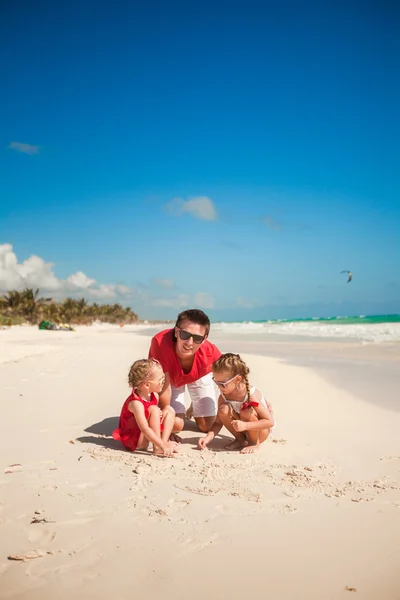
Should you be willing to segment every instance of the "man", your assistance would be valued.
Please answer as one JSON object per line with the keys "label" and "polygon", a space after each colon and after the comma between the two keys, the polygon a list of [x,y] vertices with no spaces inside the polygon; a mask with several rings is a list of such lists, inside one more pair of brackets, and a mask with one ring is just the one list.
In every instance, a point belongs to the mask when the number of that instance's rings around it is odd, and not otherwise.
{"label": "man", "polygon": [[[162,365],[166,378],[164,386],[159,398],[159,405],[162,410],[168,403],[174,408],[176,415],[173,431],[174,435],[183,429],[186,409],[184,397],[186,385],[192,401],[193,415],[200,431],[207,433],[213,424],[217,414],[217,401],[211,373],[212,363],[222,355],[217,347],[207,340],[210,328],[210,320],[204,312],[198,309],[188,309],[179,314],[174,328],[162,331],[152,338],[149,357],[157,359]],[[173,436],[178,440],[178,436]]]}

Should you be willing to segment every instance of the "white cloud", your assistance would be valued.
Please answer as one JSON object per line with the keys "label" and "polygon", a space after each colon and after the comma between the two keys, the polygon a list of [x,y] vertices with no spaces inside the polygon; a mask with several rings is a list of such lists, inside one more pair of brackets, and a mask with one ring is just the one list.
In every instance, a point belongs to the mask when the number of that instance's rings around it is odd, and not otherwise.
{"label": "white cloud", "polygon": [[112,284],[101,284],[96,288],[91,288],[87,289],[89,296],[100,299],[103,298],[117,298],[116,290],[116,286]]}
{"label": "white cloud", "polygon": [[96,280],[89,277],[80,271],[70,275],[65,280],[57,278],[53,271],[54,264],[45,262],[41,257],[33,255],[19,264],[11,244],[0,244],[0,292],[5,292],[16,289],[20,291],[25,288],[39,288],[41,293],[51,293],[54,298],[62,298],[68,295],[100,298],[116,298],[120,295],[128,295],[133,291],[126,286],[111,284],[97,284]]}
{"label": "white cloud", "polygon": [[91,279],[87,277],[84,273],[79,271],[79,272],[69,276],[66,281],[70,284],[72,288],[76,288],[85,289],[91,286],[96,283],[94,279]]}
{"label": "white cloud", "polygon": [[214,299],[211,295],[211,294],[203,292],[198,292],[194,297],[194,305],[202,308],[209,309],[215,308],[215,304]]}
{"label": "white cloud", "polygon": [[196,197],[186,201],[180,198],[175,198],[167,204],[167,208],[171,214],[178,216],[182,215],[183,213],[187,213],[197,219],[209,221],[213,221],[217,220],[217,214],[215,206],[212,200],[205,196],[203,197]]}
{"label": "white cloud", "polygon": [[131,295],[132,289],[127,286],[121,285],[117,285],[116,288],[116,290],[119,294],[124,295]]}
{"label": "white cloud", "polygon": [[180,294],[174,297],[162,298],[157,298],[152,300],[151,304],[154,306],[159,306],[176,308],[178,309],[189,306],[189,296],[185,294]]}
{"label": "white cloud", "polygon": [[6,291],[10,289],[22,289],[26,287],[42,288],[48,291],[58,291],[61,287],[61,282],[54,274],[52,270],[53,264],[47,263],[40,257],[33,255],[19,264],[11,244],[2,244],[0,247],[0,291]]}
{"label": "white cloud", "polygon": [[164,279],[160,278],[162,279],[153,279],[152,282],[156,285],[163,288],[167,289],[171,289],[174,288],[174,284],[173,280],[169,279]]}
{"label": "white cloud", "polygon": [[156,297],[151,293],[151,289],[142,284],[131,288],[125,285],[109,283],[100,283],[80,271],[71,274],[64,279],[58,278],[55,273],[54,264],[46,261],[41,257],[33,255],[20,264],[11,244],[2,244],[0,248],[0,294],[14,289],[20,291],[27,287],[40,290],[40,296],[51,297],[55,300],[62,300],[69,296],[75,298],[83,297],[92,302],[105,302],[125,304],[128,299],[134,311],[141,315],[152,313],[156,317],[167,314],[173,310],[178,312],[183,309],[195,306],[205,309],[214,308],[214,298],[208,292],[198,292],[194,294],[182,293],[174,293],[174,282],[169,279],[154,279],[160,286],[159,295],[165,294],[169,297]]}
{"label": "white cloud", "polygon": [[12,149],[19,152],[31,155],[38,154],[39,154],[40,150],[40,146],[28,144],[17,142],[11,142],[8,146],[8,148]]}

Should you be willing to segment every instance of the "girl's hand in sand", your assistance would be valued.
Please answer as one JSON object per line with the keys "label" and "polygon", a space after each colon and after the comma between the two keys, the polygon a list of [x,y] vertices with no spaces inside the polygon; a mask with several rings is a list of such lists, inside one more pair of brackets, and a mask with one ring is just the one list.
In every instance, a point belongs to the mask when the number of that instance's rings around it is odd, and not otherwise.
{"label": "girl's hand in sand", "polygon": [[203,437],[198,440],[198,448],[201,450],[205,450],[207,447],[208,440],[206,440],[206,437]]}
{"label": "girl's hand in sand", "polygon": [[153,453],[157,456],[166,457],[171,457],[178,452],[178,444],[177,444],[173,442],[167,442],[163,448],[157,448],[157,450]]}
{"label": "girl's hand in sand", "polygon": [[166,457],[173,457],[174,454],[178,452],[177,448],[177,444],[169,442],[168,442],[165,448],[162,453],[163,456]]}
{"label": "girl's hand in sand", "polygon": [[246,430],[246,425],[243,421],[239,420],[233,420],[232,422],[232,426],[235,431],[238,432],[242,432]]}
{"label": "girl's hand in sand", "polygon": [[172,458],[174,455],[175,451],[171,448],[166,448],[162,453],[161,455],[165,457]]}

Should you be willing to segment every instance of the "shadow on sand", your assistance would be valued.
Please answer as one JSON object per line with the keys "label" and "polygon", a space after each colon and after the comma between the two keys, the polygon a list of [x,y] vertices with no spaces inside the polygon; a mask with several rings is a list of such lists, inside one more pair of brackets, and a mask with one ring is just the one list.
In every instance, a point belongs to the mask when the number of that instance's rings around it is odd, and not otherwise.
{"label": "shadow on sand", "polygon": [[[79,442],[82,443],[92,444],[104,447],[110,449],[129,454],[132,454],[132,452],[124,447],[121,442],[110,437],[81,436],[75,439]],[[133,454],[138,455],[149,456],[149,452],[145,450],[137,450]]]}
{"label": "shadow on sand", "polygon": [[[114,417],[108,417],[99,422],[93,424],[87,427],[84,431],[94,435],[81,436],[76,439],[81,443],[85,443],[99,445],[114,450],[125,452],[131,452],[125,449],[121,442],[112,438],[113,431],[118,427],[119,421],[119,416]],[[184,431],[189,431],[197,434],[196,436],[188,437],[183,436],[182,441],[183,445],[191,445],[195,448],[197,448],[198,439],[206,434],[199,431],[195,422],[189,419],[185,419]],[[233,438],[219,434],[209,445],[209,450],[219,451],[224,450],[227,443],[231,442]],[[136,453],[141,454],[141,451],[136,451]],[[146,451],[142,454],[148,454]]]}
{"label": "shadow on sand", "polygon": [[111,417],[106,418],[99,422],[93,424],[87,427],[84,431],[88,433],[100,435],[111,436],[114,430],[118,427],[119,421],[119,416]]}
{"label": "shadow on sand", "polygon": [[[82,436],[75,439],[77,442],[87,444],[92,444],[121,452],[131,453],[131,451],[124,448],[120,441],[115,440],[111,437]],[[233,439],[223,435],[219,436],[214,439],[208,447],[209,450],[216,452],[222,452],[220,451],[228,452],[225,447],[227,443],[231,442]],[[192,446],[193,449],[197,450],[197,445],[199,437],[204,434],[191,437],[184,437],[182,440],[182,446]],[[150,452],[137,450],[134,453],[148,456]]]}
{"label": "shadow on sand", "polygon": [[[99,422],[93,424],[84,429],[85,432],[90,433],[95,435],[106,436],[112,436],[113,431],[118,427],[119,423],[119,416],[113,417],[108,417]],[[196,423],[192,420],[185,418],[184,431],[190,431],[198,433],[201,433],[197,427]]]}
{"label": "shadow on sand", "polygon": [[[221,451],[228,452],[225,447],[228,443],[233,442],[233,438],[228,437],[224,435],[219,435],[215,438],[214,438],[207,448],[212,451],[219,452]],[[193,449],[198,449],[197,445],[199,438],[206,435],[202,433],[196,437],[191,437],[189,438],[185,437],[182,441],[183,445],[190,444],[192,445]]]}
{"label": "shadow on sand", "polygon": [[127,451],[119,440],[115,440],[111,437],[104,437],[86,436],[76,437],[76,441],[82,443],[93,444],[105,447],[114,450],[123,451]]}

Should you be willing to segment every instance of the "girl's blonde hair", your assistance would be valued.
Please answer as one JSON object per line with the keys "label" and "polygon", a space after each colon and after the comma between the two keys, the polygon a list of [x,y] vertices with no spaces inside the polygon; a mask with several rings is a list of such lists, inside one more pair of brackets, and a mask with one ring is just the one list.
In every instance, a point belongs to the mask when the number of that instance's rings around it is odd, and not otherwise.
{"label": "girl's blonde hair", "polygon": [[130,369],[128,376],[128,383],[131,388],[135,389],[143,383],[149,380],[156,366],[161,364],[155,359],[141,359],[134,362]]}
{"label": "girl's blonde hair", "polygon": [[250,386],[248,376],[250,371],[248,367],[239,354],[225,353],[217,360],[213,363],[212,367],[213,373],[218,373],[226,370],[230,372],[232,376],[239,375],[243,378],[246,388],[248,399],[250,399]]}

